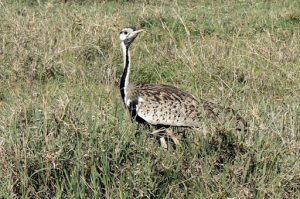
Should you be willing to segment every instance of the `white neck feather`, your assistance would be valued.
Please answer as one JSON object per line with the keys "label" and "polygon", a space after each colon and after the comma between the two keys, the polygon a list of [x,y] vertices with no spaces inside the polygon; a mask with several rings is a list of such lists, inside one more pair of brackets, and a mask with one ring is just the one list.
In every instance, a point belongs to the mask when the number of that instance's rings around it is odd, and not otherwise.
{"label": "white neck feather", "polygon": [[[128,63],[127,73],[125,81],[125,85],[124,89],[126,89],[129,83],[129,79],[131,67],[131,58],[129,48],[127,54],[128,55],[127,59]],[[126,66],[126,47],[124,43],[122,43],[123,56],[124,60],[123,58],[124,62],[124,69]]]}

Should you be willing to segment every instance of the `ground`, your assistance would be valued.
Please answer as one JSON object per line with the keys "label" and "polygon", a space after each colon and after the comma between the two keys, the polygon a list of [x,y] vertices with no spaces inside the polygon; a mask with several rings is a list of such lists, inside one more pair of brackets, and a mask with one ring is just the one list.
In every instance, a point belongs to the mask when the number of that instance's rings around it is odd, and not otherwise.
{"label": "ground", "polygon": [[[57,1],[1,1],[0,6],[0,143],[0,198],[224,198],[297,198],[300,194],[300,107],[299,103],[300,67],[300,2],[295,0],[277,1],[212,1],[208,0],[166,1],[133,0],[129,1]],[[137,128],[122,104],[118,88],[119,78],[122,72],[122,53],[118,36],[119,31],[125,26],[136,26],[146,30],[138,36],[132,47],[133,64],[131,80],[135,82],[158,83],[173,85],[185,90],[197,97],[236,109],[251,124],[249,132],[222,131],[210,132],[205,129],[190,129],[178,134],[182,146],[173,147],[171,140],[167,151],[160,147],[156,138],[147,134],[149,129]]]}

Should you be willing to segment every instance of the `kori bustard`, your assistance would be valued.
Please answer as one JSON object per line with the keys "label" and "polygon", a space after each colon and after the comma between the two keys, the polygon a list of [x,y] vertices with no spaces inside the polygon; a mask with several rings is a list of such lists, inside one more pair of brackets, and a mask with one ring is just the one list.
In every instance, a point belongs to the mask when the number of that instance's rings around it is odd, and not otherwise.
{"label": "kori bustard", "polygon": [[[143,31],[142,29],[137,30],[135,27],[129,27],[122,30],[119,35],[123,52],[124,68],[120,83],[120,90],[123,101],[125,105],[129,110],[132,116],[137,122],[149,124],[159,128],[156,132],[163,131],[172,138],[176,145],[178,141],[170,129],[165,127],[200,127],[202,121],[212,121],[218,126],[230,121],[233,121],[236,129],[244,129],[247,125],[244,119],[237,114],[232,108],[226,108],[204,100],[198,100],[190,94],[179,89],[173,86],[154,84],[141,84],[135,85],[129,83],[129,79],[131,68],[130,46],[137,36],[137,35]],[[167,146],[163,136],[160,139],[161,143],[164,148]]]}

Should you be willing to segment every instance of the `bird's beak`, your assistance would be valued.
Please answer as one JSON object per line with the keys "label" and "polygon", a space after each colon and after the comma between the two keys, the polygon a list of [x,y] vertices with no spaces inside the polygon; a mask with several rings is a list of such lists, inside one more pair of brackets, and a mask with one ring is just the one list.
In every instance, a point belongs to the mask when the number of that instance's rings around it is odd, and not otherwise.
{"label": "bird's beak", "polygon": [[132,37],[136,37],[139,33],[144,31],[144,29],[140,29],[132,32]]}
{"label": "bird's beak", "polygon": [[140,30],[133,31],[130,36],[130,38],[131,38],[135,39],[140,32],[145,31],[142,29],[138,29]]}
{"label": "bird's beak", "polygon": [[134,32],[135,35],[139,33],[144,31],[144,29],[140,29],[135,31]]}

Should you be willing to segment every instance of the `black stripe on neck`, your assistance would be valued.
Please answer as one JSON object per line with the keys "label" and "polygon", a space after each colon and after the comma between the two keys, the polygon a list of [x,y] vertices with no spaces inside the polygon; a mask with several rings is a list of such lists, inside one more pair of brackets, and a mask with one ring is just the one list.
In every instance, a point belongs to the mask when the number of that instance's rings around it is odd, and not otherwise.
{"label": "black stripe on neck", "polygon": [[129,52],[129,48],[130,47],[126,46],[125,57],[125,65],[123,73],[121,79],[120,86],[120,90],[123,101],[124,101],[125,95],[125,84],[126,78],[129,72],[128,67],[129,69],[129,55],[128,50]]}

